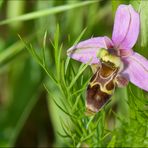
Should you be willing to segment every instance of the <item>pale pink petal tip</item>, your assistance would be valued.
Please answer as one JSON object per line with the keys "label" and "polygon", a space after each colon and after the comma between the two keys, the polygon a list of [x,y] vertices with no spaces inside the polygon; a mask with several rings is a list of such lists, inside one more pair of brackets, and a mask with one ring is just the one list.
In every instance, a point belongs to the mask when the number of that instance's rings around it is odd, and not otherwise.
{"label": "pale pink petal tip", "polygon": [[124,59],[124,61],[126,65],[127,66],[123,72],[124,76],[126,76],[132,83],[146,91],[148,91],[148,60],[139,54],[138,53],[134,53],[131,57],[130,55],[129,57]]}
{"label": "pale pink petal tip", "polygon": [[112,45],[112,41],[107,37],[95,37],[90,39],[89,39],[81,42],[76,45],[72,46],[69,50],[68,48],[67,55],[70,57],[83,63],[87,63],[90,62],[90,64],[95,64],[99,62],[99,59],[97,58],[97,54],[101,48],[103,48],[107,49],[111,47]]}
{"label": "pale pink petal tip", "polygon": [[117,10],[116,12],[114,24],[112,38],[114,44],[116,48],[121,49],[131,49],[133,47],[137,40],[139,33],[139,29],[140,23],[139,14],[135,11],[131,5],[120,5]]}

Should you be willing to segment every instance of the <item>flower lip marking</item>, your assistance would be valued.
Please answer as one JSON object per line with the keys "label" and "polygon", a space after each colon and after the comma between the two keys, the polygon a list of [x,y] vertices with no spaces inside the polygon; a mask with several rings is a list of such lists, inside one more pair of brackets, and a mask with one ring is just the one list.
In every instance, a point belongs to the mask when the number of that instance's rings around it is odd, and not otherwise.
{"label": "flower lip marking", "polygon": [[[110,39],[106,36],[102,37],[95,37],[81,42],[74,46],[70,48],[67,52],[70,57],[83,63],[87,63],[92,59],[90,64],[92,68],[94,65],[99,65],[93,68],[94,74],[91,80],[87,90],[90,93],[87,93],[86,106],[91,106],[90,109],[91,111],[95,112],[99,111],[110,98],[114,91],[115,87],[121,87],[126,86],[128,81],[129,81],[144,90],[148,92],[148,60],[144,57],[137,53],[133,51],[133,47],[137,40],[140,28],[140,19],[139,14],[135,11],[131,5],[119,5],[116,12],[112,36],[112,39]],[[96,94],[101,96],[102,100],[98,102],[97,99]],[[110,73],[106,72],[110,68]],[[109,75],[106,77],[104,77],[104,74]]]}
{"label": "flower lip marking", "polygon": [[[95,74],[93,75],[92,79],[91,79],[87,89],[87,111],[96,112],[98,112],[110,99],[110,98],[114,92],[116,85],[115,79],[117,75],[119,70],[119,66],[117,65],[118,59],[117,61],[113,59],[115,58],[108,59],[108,54],[110,58],[111,56],[107,52],[102,50],[103,54],[101,53],[100,52],[101,57],[100,66],[97,70]],[[104,54],[105,53],[107,54]],[[104,58],[105,57],[107,58]]]}

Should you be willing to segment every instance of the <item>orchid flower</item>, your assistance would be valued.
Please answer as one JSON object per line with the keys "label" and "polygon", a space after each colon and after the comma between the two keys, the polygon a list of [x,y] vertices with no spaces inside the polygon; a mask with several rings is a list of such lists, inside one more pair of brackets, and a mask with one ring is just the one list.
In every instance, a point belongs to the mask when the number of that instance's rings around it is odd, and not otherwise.
{"label": "orchid flower", "polygon": [[[118,58],[118,61],[122,62],[122,64],[118,65],[120,69],[117,74],[115,80],[116,78],[116,86],[123,86],[127,85],[127,81],[129,81],[142,89],[146,91],[148,91],[148,61],[146,58],[139,54],[133,51],[133,49],[132,49],[135,44],[137,40],[140,29],[140,18],[138,12],[135,11],[131,5],[120,5],[117,9],[115,16],[115,18],[113,30],[112,39],[106,36],[100,37],[94,37],[87,40],[81,42],[76,45],[72,46],[67,52],[68,56],[83,63],[88,63],[89,61],[91,66],[95,65],[99,65],[103,58],[110,63],[110,59],[115,59],[113,63],[116,64]],[[108,58],[104,57],[104,55],[108,55]],[[103,53],[102,51],[103,48]]]}

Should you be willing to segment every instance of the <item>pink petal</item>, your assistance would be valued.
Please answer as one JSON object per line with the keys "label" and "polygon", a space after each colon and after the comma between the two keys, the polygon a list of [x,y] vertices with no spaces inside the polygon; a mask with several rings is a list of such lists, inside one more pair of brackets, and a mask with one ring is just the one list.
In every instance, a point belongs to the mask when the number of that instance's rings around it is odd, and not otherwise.
{"label": "pink petal", "polygon": [[119,56],[123,57],[127,57],[133,55],[134,51],[131,49],[127,49],[123,48],[125,49],[119,49],[117,52]]}
{"label": "pink petal", "polygon": [[139,15],[133,8],[131,5],[120,5],[117,10],[116,12],[114,25],[112,39],[116,48],[123,49],[131,49],[133,47],[137,40],[139,32],[139,28],[140,24]]}
{"label": "pink petal", "polygon": [[124,59],[124,61],[126,65],[126,67],[124,71],[123,72],[124,76],[126,76],[132,83],[141,88],[147,91],[148,91],[148,60],[144,57],[137,53],[135,53],[131,56],[128,56],[130,57]]}
{"label": "pink petal", "polygon": [[69,50],[68,48],[67,55],[70,57],[81,62],[85,63],[90,62],[90,64],[95,64],[99,62],[99,59],[97,58],[97,54],[100,48],[104,48],[107,49],[111,47],[112,47],[112,41],[107,37],[95,37],[90,39],[89,39],[81,42],[74,46],[72,46]]}

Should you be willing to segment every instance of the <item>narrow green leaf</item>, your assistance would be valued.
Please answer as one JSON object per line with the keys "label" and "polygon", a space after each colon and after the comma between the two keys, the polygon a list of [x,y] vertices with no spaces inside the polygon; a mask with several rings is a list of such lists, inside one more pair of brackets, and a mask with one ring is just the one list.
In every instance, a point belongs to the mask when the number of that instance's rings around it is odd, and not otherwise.
{"label": "narrow green leaf", "polygon": [[[86,28],[85,28],[78,37],[74,43],[75,46],[80,40],[84,34],[86,30]],[[67,73],[67,69],[70,61],[70,58],[68,56],[65,63],[65,75]]]}
{"label": "narrow green leaf", "polygon": [[114,148],[115,147],[116,137],[117,136],[113,136],[107,147],[108,148]]}
{"label": "narrow green leaf", "polygon": [[141,1],[140,5],[139,3],[139,8],[138,8],[140,12],[141,27],[141,46],[144,48],[143,52],[148,56],[147,52],[148,38],[148,16],[147,18],[148,14],[148,8],[147,10],[148,6],[148,2],[146,1]]}
{"label": "narrow green leaf", "polygon": [[20,16],[5,20],[1,21],[0,20],[0,25],[8,24],[12,22],[19,21],[25,21],[38,18],[41,17],[52,14],[54,14],[68,10],[75,8],[80,7],[91,4],[95,2],[98,2],[96,1],[85,1],[87,2],[82,2],[74,4],[69,5],[65,5],[59,6],[52,8],[44,10],[40,10],[40,11],[33,12],[26,14]]}
{"label": "narrow green leaf", "polygon": [[42,57],[43,59],[43,65],[45,66],[46,61],[45,60],[45,56],[46,44],[47,34],[47,30],[44,35],[43,42]]}
{"label": "narrow green leaf", "polygon": [[[56,85],[57,84],[59,86],[57,82],[56,78],[52,73],[52,72],[47,69],[46,64],[45,66],[42,62],[42,60],[36,52],[34,48],[33,49],[32,45],[28,46],[26,42],[19,36],[21,40],[24,44],[26,48],[32,55],[40,66],[43,68],[46,73],[51,79],[52,81],[53,79],[53,83],[54,81]],[[42,52],[43,54],[43,51]]]}
{"label": "narrow green leaf", "polygon": [[[5,141],[6,147],[13,147],[20,132],[23,126],[31,111],[38,99],[37,98],[39,97],[37,97],[40,92],[40,85],[44,78],[39,71],[40,71],[40,69],[37,64],[36,66],[31,59],[28,59],[24,64],[25,67],[21,69],[20,69],[19,73],[20,72],[17,76],[15,86],[13,83],[13,90],[11,103],[9,107],[7,109],[7,113],[4,120],[1,122],[0,123],[0,136],[1,136],[0,140],[0,144],[4,142],[1,141]],[[36,75],[32,75],[34,72],[38,74]],[[2,144],[1,147],[3,147]],[[4,134],[4,138],[3,136]],[[5,140],[6,138],[6,142]]]}
{"label": "narrow green leaf", "polygon": [[[0,67],[11,61],[13,59],[20,53],[24,51],[23,49],[25,48],[25,44],[22,43],[22,41],[18,41],[16,42],[10,46],[2,52],[0,54]],[[30,36],[24,39],[27,41],[30,41],[33,37],[34,36]]]}
{"label": "narrow green leaf", "polygon": [[71,89],[73,85],[74,85],[76,81],[87,67],[88,65],[89,64],[83,65],[85,64],[82,64],[79,69],[77,74],[70,84],[69,88],[67,89]]}
{"label": "narrow green leaf", "polygon": [[72,118],[77,118],[73,115],[72,115],[69,113],[59,105],[56,101],[54,97],[45,84],[44,83],[44,87],[48,93],[51,97],[52,99],[59,109],[61,109],[61,111],[62,111],[66,114]]}
{"label": "narrow green leaf", "polygon": [[85,28],[78,37],[74,43],[74,45],[78,43],[84,34],[87,29],[88,28]]}
{"label": "narrow green leaf", "polygon": [[59,54],[60,56],[61,52],[59,52],[59,34],[60,30],[59,29],[59,25],[57,25],[56,30],[54,37],[54,41],[53,45],[54,51],[54,57],[56,69],[58,81],[59,79],[60,71],[59,67],[60,69],[59,65],[60,67],[60,62],[59,64],[60,59]]}
{"label": "narrow green leaf", "polygon": [[4,1],[5,0],[0,0],[0,7],[1,7]]}

